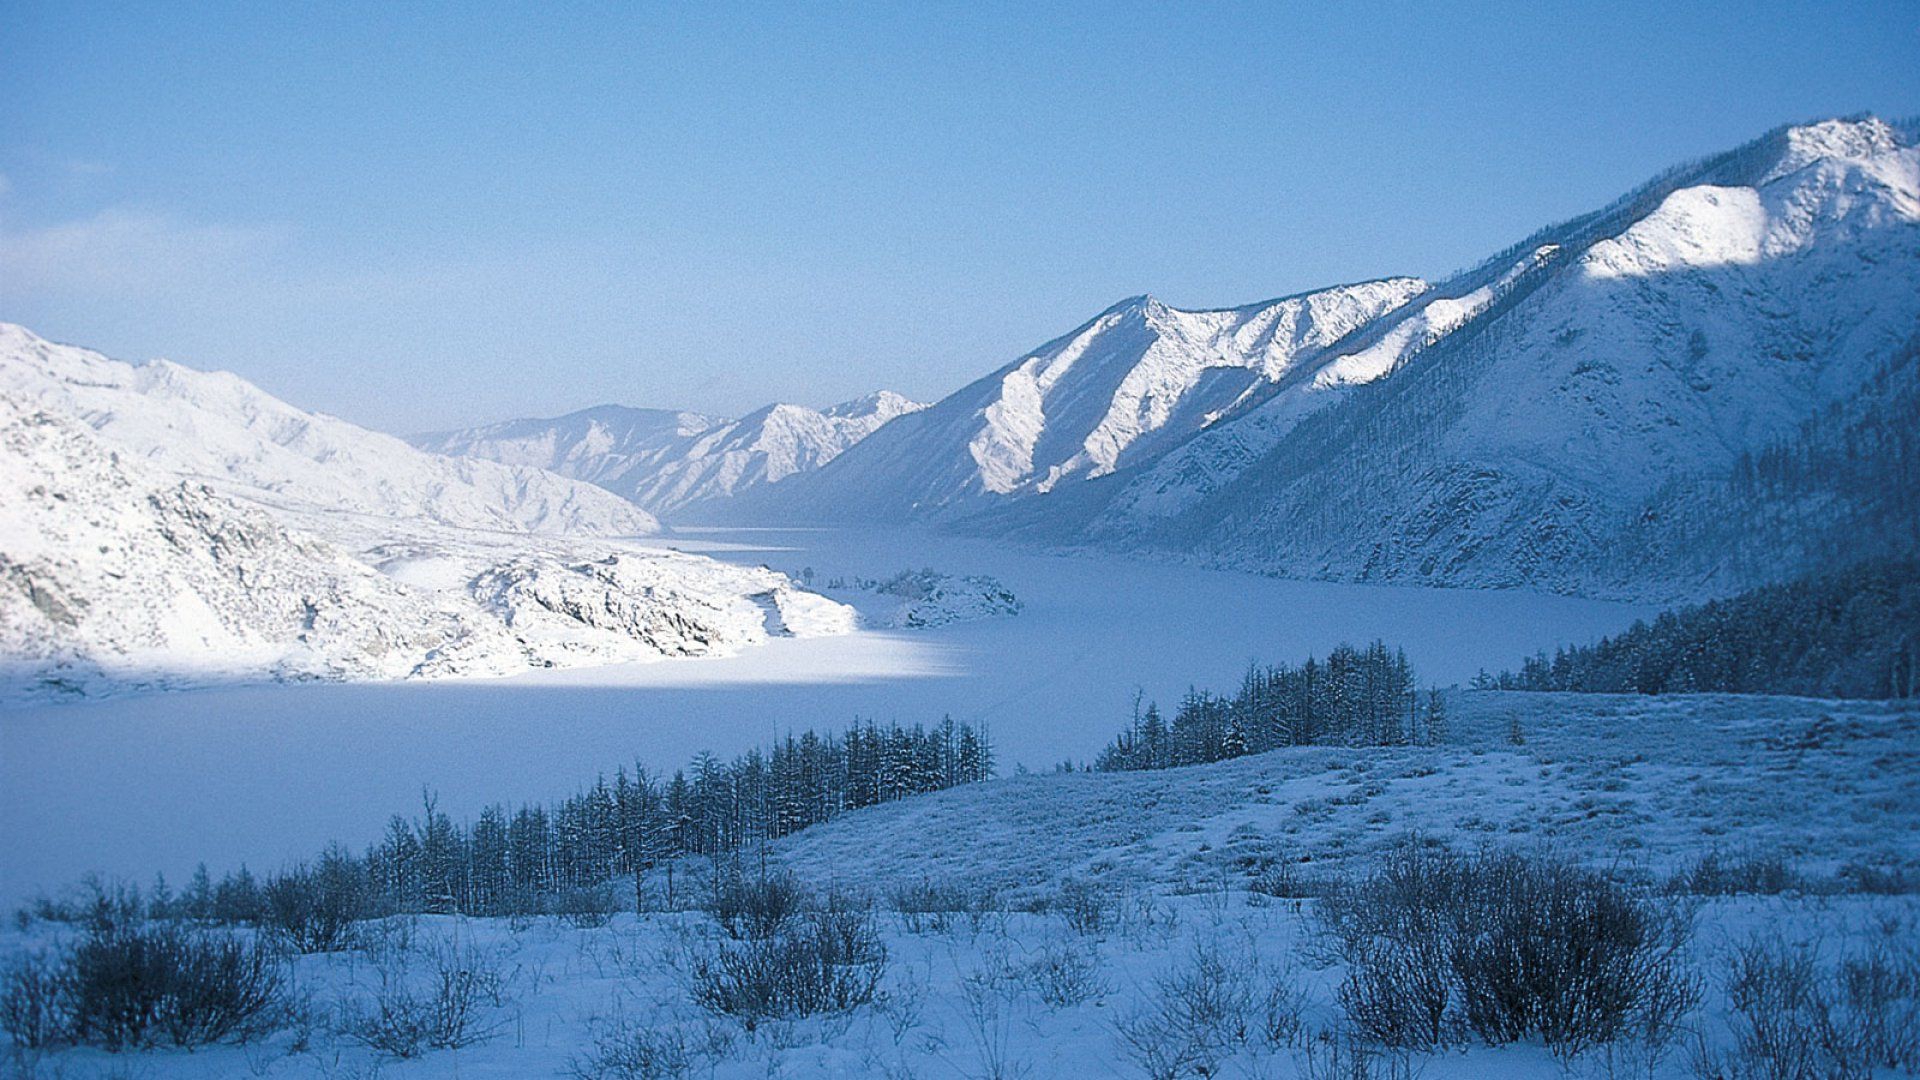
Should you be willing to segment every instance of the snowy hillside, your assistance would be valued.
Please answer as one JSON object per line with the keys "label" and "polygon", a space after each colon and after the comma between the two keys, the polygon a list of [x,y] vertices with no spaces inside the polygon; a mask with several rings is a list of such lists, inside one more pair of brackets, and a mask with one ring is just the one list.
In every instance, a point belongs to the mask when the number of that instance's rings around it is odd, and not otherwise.
{"label": "snowy hillside", "polygon": [[0,323],[0,391],[56,414],[84,419],[110,449],[178,475],[200,479],[226,494],[288,509],[368,515],[385,520],[425,520],[459,528],[614,536],[648,535],[660,529],[652,516],[596,488],[535,468],[445,457],[416,450],[399,439],[291,406],[230,373],[199,371],[161,360],[134,366],[85,349],[48,342],[19,326]]}
{"label": "snowy hillside", "polygon": [[778,572],[634,546],[614,534],[654,530],[650,516],[598,488],[533,468],[438,457],[331,418],[300,412],[234,377],[158,363],[136,368],[0,326],[0,648],[0,698],[20,699],[259,679],[367,679],[508,674],[525,669],[731,653],[770,637],[847,633],[855,626],[854,610],[799,589]]}
{"label": "snowy hillside", "polygon": [[1661,582],[1657,559],[1619,574],[1619,538],[1651,517],[1677,514],[1676,481],[1725,479],[1740,462],[1859,394],[1908,348],[1920,323],[1920,160],[1913,135],[1875,119],[1792,128],[1724,156],[1681,169],[1597,215],[1549,231],[1440,292],[1482,296],[1481,310],[1444,336],[1396,359],[1387,378],[1303,420],[1292,400],[1400,334],[1398,324],[1374,329],[1322,365],[1311,382],[1284,386],[1231,427],[1250,431],[1200,490],[1184,489],[1178,472],[1214,445],[1204,437],[1131,479],[1092,522],[1089,533],[1104,542],[1191,552],[1238,565],[1342,578],[1478,585],[1540,585],[1573,591],[1684,594],[1695,582]]}
{"label": "snowy hillside", "polygon": [[603,406],[548,420],[519,420],[478,428],[418,436],[412,442],[433,452],[546,469],[592,483],[626,497],[652,513],[668,515],[818,468],[893,419],[925,407],[889,391],[880,392],[824,410],[775,403],[737,420],[720,420],[691,413]]}
{"label": "snowy hillside", "polygon": [[[1729,153],[1676,168],[1598,212],[1545,230],[1436,287],[1398,278],[1227,312],[1181,312],[1144,297],[1122,303],[1070,334],[874,437],[816,474],[725,508],[739,520],[935,520],[975,533],[1155,552],[1291,576],[1477,586],[1514,586],[1666,599],[1740,587],[1846,553],[1820,551],[1820,513],[1887,522],[1889,513],[1806,496],[1759,513],[1795,517],[1794,558],[1748,558],[1737,568],[1705,566],[1685,551],[1738,469],[1888,378],[1920,330],[1920,155],[1914,131],[1868,117],[1785,128]],[[1878,535],[1860,538],[1864,555],[1907,542]],[[1720,542],[1757,550],[1758,539],[1722,536]],[[1889,456],[1882,484],[1903,482]]]}
{"label": "snowy hillside", "polygon": [[1421,293],[1425,283],[1405,277],[1339,287],[1236,309],[1185,311],[1144,296],[1121,302],[1081,327],[870,438],[820,472],[743,502],[733,515],[796,519],[853,520],[902,516],[950,518],[1008,495],[1045,494],[1075,480],[1101,476],[1154,456],[1216,420],[1251,395],[1314,359],[1320,350]]}
{"label": "snowy hillside", "polygon": [[[1456,736],[1442,745],[1379,748],[1307,747],[1169,771],[1022,775],[869,805],[774,842],[737,866],[693,856],[570,894],[551,913],[459,914],[370,911],[325,944],[282,950],[297,1007],[240,1037],[180,1047],[11,1046],[29,1075],[262,1076],[907,1077],[1499,1077],[1898,1076],[1919,1060],[1907,1024],[1919,999],[1911,776],[1918,717],[1897,705],[1749,697],[1632,697],[1455,693]],[[1667,968],[1626,967],[1619,947],[1587,927],[1626,925],[1635,948],[1667,949],[1682,978],[1656,1024],[1589,1024],[1598,1037],[1546,1039],[1526,1030],[1488,1035],[1431,958],[1391,968],[1333,934],[1346,889],[1412,846],[1428,852],[1550,853],[1606,875],[1523,912],[1541,944],[1498,970],[1525,974],[1524,1003],[1563,983],[1552,961],[1573,954],[1580,988],[1669,978]],[[54,955],[87,934],[79,905],[46,904],[0,927],[0,964]],[[548,817],[481,818],[503,878],[528,841],[635,791],[624,773]],[[407,841],[415,876],[436,882],[439,865],[490,866],[445,839],[461,826],[429,819],[395,825],[367,856]],[[1429,1004],[1451,1021],[1427,1039],[1392,1039],[1355,988],[1383,969],[1390,999]],[[354,855],[337,852],[282,879],[281,895],[314,896],[351,911]],[[814,995],[799,962],[813,926],[836,929],[832,992]],[[160,902],[223,913],[243,894],[230,877],[220,887],[178,882]],[[1779,958],[1799,995],[1775,1007],[1761,958]],[[778,988],[761,997],[715,991],[742,968]],[[317,927],[297,911],[261,919],[263,935]],[[1506,918],[1475,920],[1473,930],[1503,944],[1516,939]],[[1791,1057],[1806,1032],[1831,1036]],[[786,906],[746,906],[769,892]]]}

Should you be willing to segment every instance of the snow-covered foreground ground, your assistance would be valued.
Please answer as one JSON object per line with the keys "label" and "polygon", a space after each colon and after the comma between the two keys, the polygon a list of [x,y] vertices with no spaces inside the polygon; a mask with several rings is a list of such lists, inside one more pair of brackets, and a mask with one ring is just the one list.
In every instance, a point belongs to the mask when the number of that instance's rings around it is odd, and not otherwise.
{"label": "snow-covered foreground ground", "polygon": [[[243,686],[6,710],[0,720],[0,903],[98,871],[143,880],[159,869],[178,881],[202,858],[214,867],[273,867],[336,839],[361,843],[433,787],[450,813],[468,817],[487,802],[552,799],[638,758],[655,770],[682,767],[701,748],[728,755],[767,742],[785,728],[839,729],[857,717],[931,723],[943,715],[992,725],[1003,773],[1091,757],[1126,721],[1136,688],[1168,705],[1191,685],[1231,689],[1250,660],[1291,660],[1377,635],[1406,647],[1422,679],[1446,684],[1516,663],[1523,653],[1622,629],[1645,608],[1516,592],[1397,589],[1296,582],[1108,558],[1044,557],[985,543],[901,533],[748,531],[677,537],[673,544],[733,561],[833,579],[881,579],[926,566],[953,575],[992,574],[1022,603],[1020,614],[915,630],[873,630],[837,637],[774,640],[738,656],[536,672],[515,678],[418,683]],[[897,598],[827,591],[839,600],[891,609]]]}
{"label": "snow-covered foreground ground", "polygon": [[[1154,774],[1025,775],[854,812],[776,845],[769,856],[811,883],[877,894],[888,958],[879,1001],[842,1015],[745,1028],[702,1011],[690,997],[692,958],[716,947],[718,927],[697,911],[623,916],[590,930],[548,918],[521,920],[401,919],[368,928],[362,950],[297,960],[297,984],[309,1007],[309,1024],[252,1046],[124,1055],[68,1050],[38,1063],[45,1075],[262,1076],[513,1077],[563,1075],[620,1023],[688,1059],[687,1070],[627,1075],[742,1077],[1145,1076],[1118,1029],[1157,998],[1161,978],[1193,971],[1196,956],[1211,952],[1249,980],[1252,1030],[1225,1046],[1217,1076],[1313,1077],[1306,1049],[1342,1016],[1335,991],[1344,970],[1313,948],[1315,901],[1273,900],[1248,890],[1250,867],[1285,859],[1309,879],[1351,868],[1411,833],[1469,850],[1484,844],[1550,849],[1631,879],[1662,881],[1705,851],[1778,855],[1810,879],[1826,880],[1850,864],[1913,872],[1920,860],[1920,712],[1911,707],[1785,699],[1720,697],[1650,699],[1459,692],[1447,746],[1385,749],[1309,748]],[[1537,1042],[1494,1048],[1474,1044],[1400,1061],[1422,1077],[1688,1077],[1693,1041],[1724,1049],[1728,956],[1757,935],[1826,956],[1898,954],[1920,939],[1920,897],[1792,893],[1699,900],[1686,962],[1703,978],[1704,1002],[1683,1020],[1684,1035],[1657,1056],[1626,1044],[1559,1061]],[[365,1008],[384,978],[429,979],[438,957],[500,977],[482,1000],[477,1025],[492,1036],[475,1045],[393,1061],[336,1032],[340,1017]],[[888,909],[891,889],[923,880],[996,891],[996,910],[940,928],[915,924]],[[1070,880],[1090,883],[1112,900],[1107,924],[1092,932],[1070,926],[1060,910],[1033,910]],[[1301,1033],[1270,1041],[1263,1032],[1267,992],[1277,986],[1297,1002]],[[42,947],[68,930],[40,922],[0,931],[0,953]]]}

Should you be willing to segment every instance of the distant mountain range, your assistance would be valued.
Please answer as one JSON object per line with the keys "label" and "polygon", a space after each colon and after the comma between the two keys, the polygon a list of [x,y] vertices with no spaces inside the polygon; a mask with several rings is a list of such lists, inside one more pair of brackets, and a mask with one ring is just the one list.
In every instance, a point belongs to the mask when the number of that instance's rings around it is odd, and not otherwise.
{"label": "distant mountain range", "polygon": [[925,407],[887,390],[823,410],[788,404],[771,404],[737,420],[721,420],[687,412],[605,405],[550,419],[524,419],[470,429],[417,436],[410,441],[427,451],[547,470],[596,484],[655,514],[667,515],[819,468],[892,419]]}
{"label": "distant mountain range", "polygon": [[[1546,229],[1443,283],[1392,277],[1224,311],[1182,311],[1148,297],[1131,299],[928,408],[892,422],[817,469],[698,508],[708,520],[812,522],[918,521],[963,531],[1159,554],[1285,575],[1440,585],[1537,587],[1590,594],[1669,598],[1722,592],[1852,556],[1915,548],[1912,372],[1920,324],[1920,160],[1915,126],[1862,117],[1783,128],[1728,153],[1674,168],[1601,210]],[[1815,458],[1846,463],[1825,471],[1795,465]]]}

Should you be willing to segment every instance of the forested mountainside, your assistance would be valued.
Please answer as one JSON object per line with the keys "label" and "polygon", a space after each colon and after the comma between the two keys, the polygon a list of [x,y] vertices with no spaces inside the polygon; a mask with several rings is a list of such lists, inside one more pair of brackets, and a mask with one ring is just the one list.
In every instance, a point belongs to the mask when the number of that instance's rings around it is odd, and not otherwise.
{"label": "forested mountainside", "polygon": [[1876,560],[1838,572],[1756,588],[1733,597],[1670,612],[1589,646],[1569,648],[1528,659],[1519,671],[1482,682],[1505,689],[1654,694],[1710,692],[1801,695],[1811,697],[1884,699],[1920,697],[1920,562]]}

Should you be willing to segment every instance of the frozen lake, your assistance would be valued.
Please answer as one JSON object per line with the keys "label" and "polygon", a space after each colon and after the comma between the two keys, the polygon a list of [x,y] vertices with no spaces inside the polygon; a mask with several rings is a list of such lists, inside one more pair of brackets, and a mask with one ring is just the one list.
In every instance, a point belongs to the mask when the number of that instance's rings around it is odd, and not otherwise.
{"label": "frozen lake", "polygon": [[864,631],[849,637],[775,642],[737,657],[536,673],[508,679],[422,683],[241,686],[12,710],[0,715],[0,902],[10,903],[98,871],[145,881],[159,869],[177,884],[203,858],[217,872],[241,862],[268,869],[339,838],[356,848],[377,837],[391,813],[416,811],[426,787],[458,818],[487,803],[553,799],[639,758],[655,771],[679,768],[700,748],[730,755],[793,727],[840,728],[856,718],[935,722],[944,714],[992,726],[1003,772],[1091,758],[1127,718],[1135,691],[1169,704],[1190,685],[1231,690],[1250,661],[1295,661],[1344,641],[1380,637],[1406,648],[1422,681],[1446,684],[1516,664],[1526,653],[1617,631],[1650,608],[1519,592],[1412,589],[1297,582],[1104,557],[1043,556],[986,542],[906,533],[744,530],[682,533],[668,545],[797,573],[876,578],[917,567],[998,577],[1026,606],[1020,616],[917,631]]}

